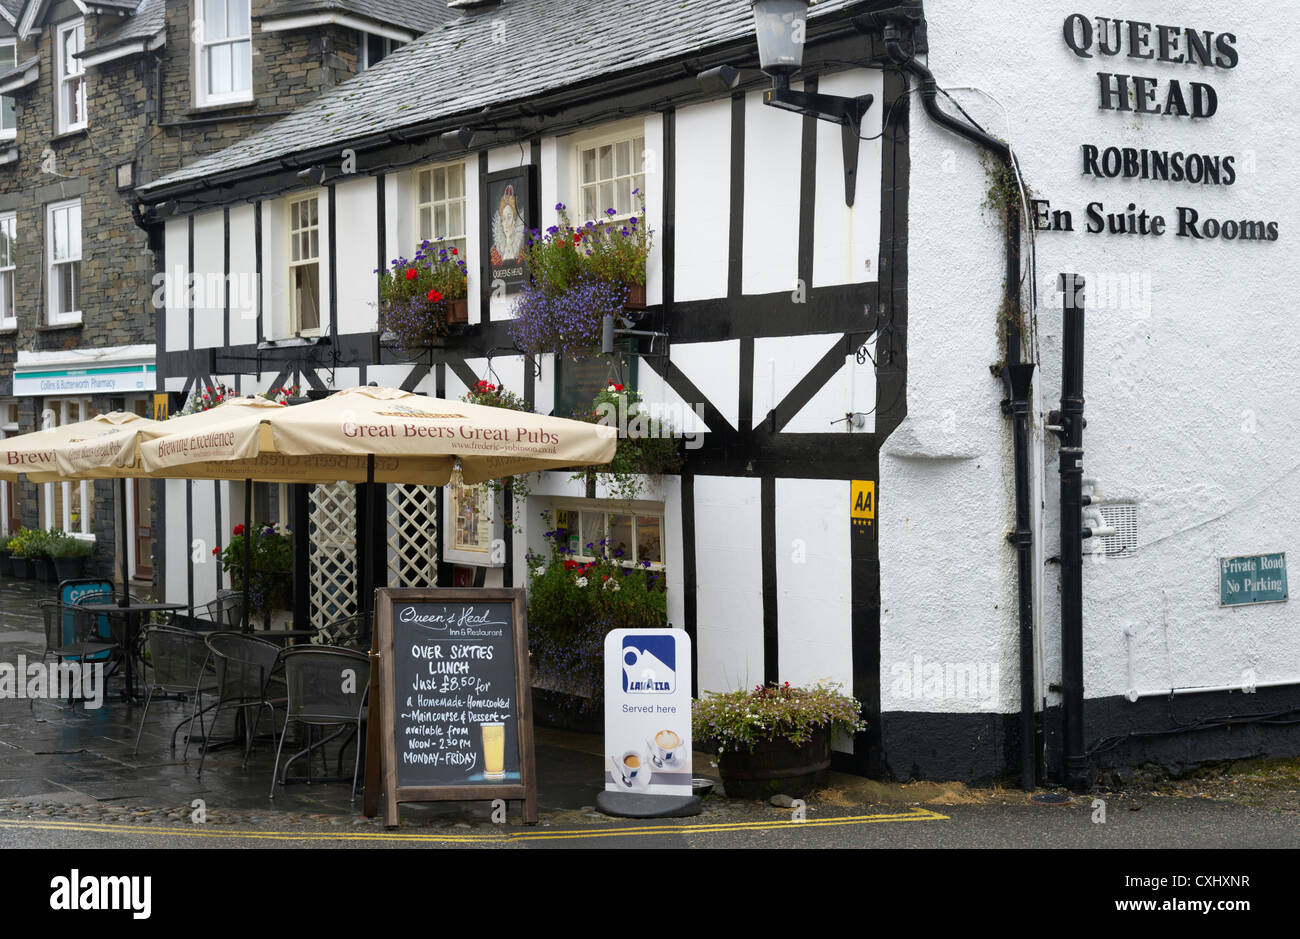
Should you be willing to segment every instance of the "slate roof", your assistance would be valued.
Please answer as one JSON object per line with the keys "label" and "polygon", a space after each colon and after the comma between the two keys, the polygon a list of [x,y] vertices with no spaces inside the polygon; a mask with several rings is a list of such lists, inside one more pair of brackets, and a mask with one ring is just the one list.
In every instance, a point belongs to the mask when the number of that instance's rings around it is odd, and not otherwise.
{"label": "slate roof", "polygon": [[[708,47],[754,35],[750,0],[507,0],[501,5],[450,22],[389,54],[383,61],[257,133],[139,188],[142,193],[224,172],[248,168],[295,153],[336,145],[444,117],[454,116],[694,53]],[[811,9],[814,17],[864,3],[860,0],[823,0]],[[503,23],[502,41],[492,41],[497,22]]]}
{"label": "slate roof", "polygon": [[381,23],[391,24],[421,34],[441,24],[459,18],[460,14],[448,7],[446,0],[272,0],[268,7],[255,15],[255,19],[265,20],[289,16],[309,15],[315,13],[343,13]]}
{"label": "slate roof", "polygon": [[16,23],[22,12],[24,4],[24,0],[0,0],[0,4],[8,15],[7,19],[9,19],[13,22]]}
{"label": "slate roof", "polygon": [[165,0],[140,0],[134,12],[122,25],[86,46],[81,56],[113,48],[130,42],[149,39],[165,29]]}
{"label": "slate roof", "polygon": [[39,63],[39,56],[33,56],[27,60],[16,65],[0,74],[0,86],[12,79],[20,76],[28,70]]}

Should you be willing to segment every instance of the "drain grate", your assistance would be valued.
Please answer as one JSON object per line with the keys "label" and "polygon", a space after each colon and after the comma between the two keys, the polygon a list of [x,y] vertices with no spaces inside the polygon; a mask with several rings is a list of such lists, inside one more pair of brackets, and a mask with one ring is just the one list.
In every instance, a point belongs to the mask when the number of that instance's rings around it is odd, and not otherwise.
{"label": "drain grate", "polygon": [[1051,792],[1039,793],[1030,796],[1028,801],[1034,804],[1055,806],[1071,804],[1072,800],[1070,796],[1066,794]]}

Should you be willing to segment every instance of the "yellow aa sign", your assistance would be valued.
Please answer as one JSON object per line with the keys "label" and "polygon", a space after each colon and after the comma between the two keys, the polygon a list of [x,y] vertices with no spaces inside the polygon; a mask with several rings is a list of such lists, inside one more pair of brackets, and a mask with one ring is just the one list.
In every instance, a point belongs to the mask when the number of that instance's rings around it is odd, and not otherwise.
{"label": "yellow aa sign", "polygon": [[158,421],[167,420],[169,416],[169,400],[168,393],[155,393],[153,397],[153,419]]}
{"label": "yellow aa sign", "polygon": [[872,525],[876,515],[875,496],[875,481],[869,481],[853,480],[851,484],[851,519],[853,524],[868,527]]}

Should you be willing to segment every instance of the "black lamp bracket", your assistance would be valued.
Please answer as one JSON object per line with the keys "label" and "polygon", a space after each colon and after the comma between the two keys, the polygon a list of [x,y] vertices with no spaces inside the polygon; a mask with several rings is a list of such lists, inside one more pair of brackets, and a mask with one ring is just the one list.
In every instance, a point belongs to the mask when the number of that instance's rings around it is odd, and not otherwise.
{"label": "black lamp bracket", "polygon": [[856,181],[860,143],[860,129],[862,120],[875,99],[871,94],[855,97],[847,97],[795,91],[790,88],[788,75],[776,75],[773,80],[773,88],[764,93],[764,104],[839,124],[841,133],[844,168],[846,205],[852,207],[855,201]]}

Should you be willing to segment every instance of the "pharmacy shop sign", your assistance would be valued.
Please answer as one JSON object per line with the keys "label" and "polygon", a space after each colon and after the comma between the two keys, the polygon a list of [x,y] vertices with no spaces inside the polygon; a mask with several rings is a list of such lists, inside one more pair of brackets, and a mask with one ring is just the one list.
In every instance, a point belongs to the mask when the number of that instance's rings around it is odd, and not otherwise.
{"label": "pharmacy shop sign", "polygon": [[691,797],[691,648],[689,636],[682,630],[669,628],[653,630],[613,630],[605,640],[605,788],[606,792]]}
{"label": "pharmacy shop sign", "polygon": [[1288,600],[1285,553],[1219,558],[1220,598],[1221,607],[1265,603],[1282,602]]}

